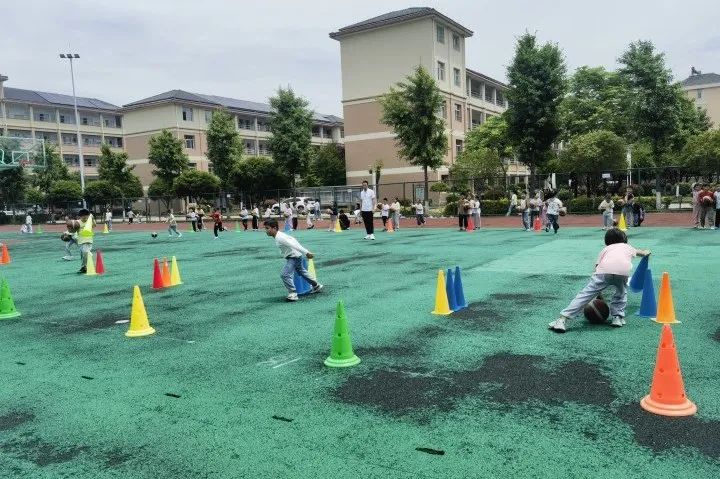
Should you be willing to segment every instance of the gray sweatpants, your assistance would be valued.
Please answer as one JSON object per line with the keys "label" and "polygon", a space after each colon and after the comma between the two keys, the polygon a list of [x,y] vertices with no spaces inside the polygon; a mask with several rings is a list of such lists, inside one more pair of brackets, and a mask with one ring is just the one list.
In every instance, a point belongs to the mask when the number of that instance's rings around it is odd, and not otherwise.
{"label": "gray sweatpants", "polygon": [[614,219],[613,218],[613,212],[611,211],[604,211],[603,214],[603,226],[606,228],[612,228]]}
{"label": "gray sweatpants", "polygon": [[84,243],[79,245],[80,250],[81,266],[81,267],[85,267],[87,264],[87,258],[89,254],[92,254],[92,248],[93,244],[91,243]]}
{"label": "gray sweatpants", "polygon": [[583,311],[584,307],[605,289],[611,286],[615,287],[615,293],[610,302],[610,314],[613,316],[625,317],[625,309],[627,302],[627,284],[628,276],[609,274],[600,274],[596,273],[591,276],[589,283],[576,296],[571,302],[560,314],[568,318],[574,318]]}

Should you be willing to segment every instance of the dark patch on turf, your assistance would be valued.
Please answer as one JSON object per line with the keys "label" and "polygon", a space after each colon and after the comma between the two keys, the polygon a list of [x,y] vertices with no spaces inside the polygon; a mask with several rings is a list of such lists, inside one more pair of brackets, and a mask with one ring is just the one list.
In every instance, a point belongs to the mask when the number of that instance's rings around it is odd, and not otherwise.
{"label": "dark patch on turf", "polygon": [[271,416],[272,419],[284,422],[289,422],[287,423],[293,422],[294,419],[280,416],[276,415]]}
{"label": "dark patch on turf", "polygon": [[115,448],[110,450],[105,453],[105,466],[108,468],[114,468],[121,465],[126,462],[132,459],[133,455],[125,452],[118,448]]}
{"label": "dark patch on turf", "polygon": [[507,308],[502,308],[490,301],[479,301],[470,303],[467,307],[459,311],[452,313],[452,318],[460,320],[457,324],[463,326],[471,327],[478,330],[487,331],[497,330],[503,323],[509,319]]}
{"label": "dark patch on turf", "polygon": [[21,459],[30,461],[41,467],[56,464],[68,462],[78,457],[81,453],[89,451],[90,448],[86,446],[75,446],[75,445],[63,447],[48,443],[38,438],[25,436],[22,440],[5,443],[0,446],[3,450],[11,452],[12,454]]}
{"label": "dark patch on turf", "polygon": [[713,337],[714,340],[720,342],[720,327],[715,333]]}
{"label": "dark patch on turf", "polygon": [[12,411],[8,413],[0,416],[0,431],[3,431],[15,428],[33,420],[35,417],[33,413],[29,411]]}
{"label": "dark patch on turf", "polygon": [[94,293],[94,297],[116,297],[127,296],[132,294],[132,289],[128,288],[123,288],[123,289]]}
{"label": "dark patch on turf", "polygon": [[418,447],[414,450],[421,452],[433,455],[444,455],[446,451],[432,448]]}
{"label": "dark patch on turf", "polygon": [[360,347],[354,348],[355,353],[360,357],[384,357],[388,358],[403,357],[409,357],[414,355],[418,352],[419,347],[406,343],[401,346],[382,346]]}
{"label": "dark patch on turf", "polygon": [[206,258],[218,257],[233,256],[239,256],[254,252],[249,250],[246,246],[245,248],[237,248],[226,250],[216,251],[205,253],[202,256]]}
{"label": "dark patch on turf", "polygon": [[453,410],[458,402],[467,396],[477,396],[490,401],[504,411],[526,403],[537,402],[547,405],[559,405],[568,402],[607,407],[616,398],[609,380],[596,365],[575,361],[542,369],[543,357],[539,356],[501,353],[489,357],[476,369],[456,371],[396,370],[376,370],[367,375],[350,377],[331,393],[335,398],[346,403],[373,408],[387,414],[426,417],[436,411],[446,412]]}
{"label": "dark patch on turf", "polygon": [[687,417],[673,418],[652,414],[644,410],[637,404],[630,404],[621,407],[617,412],[619,418],[633,429],[635,440],[640,445],[648,448],[657,453],[680,447],[688,447],[695,448],[704,455],[714,458],[720,458],[720,421],[703,421],[695,417]]}

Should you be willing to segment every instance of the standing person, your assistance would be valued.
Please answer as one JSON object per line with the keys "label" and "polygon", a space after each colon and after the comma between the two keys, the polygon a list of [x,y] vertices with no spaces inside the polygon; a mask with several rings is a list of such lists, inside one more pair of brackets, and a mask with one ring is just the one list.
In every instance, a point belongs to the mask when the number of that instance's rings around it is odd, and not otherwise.
{"label": "standing person", "polygon": [[315,226],[313,222],[314,211],[308,211],[310,210],[306,211],[306,226],[307,230],[314,229]]}
{"label": "standing person", "polygon": [[328,213],[330,217],[330,224],[328,228],[328,231],[333,231],[338,220],[338,207],[337,202],[334,202],[332,206],[328,209]]}
{"label": "standing person", "polygon": [[700,225],[700,208],[699,201],[698,197],[701,189],[700,183],[692,183],[692,210],[694,226],[695,229],[698,229]]}
{"label": "standing person", "polygon": [[566,323],[583,311],[584,307],[605,289],[612,286],[616,289],[610,304],[610,310],[612,317],[612,327],[622,327],[625,323],[625,310],[627,303],[627,286],[632,267],[632,258],[636,256],[648,256],[651,252],[647,250],[638,250],[627,243],[627,237],[624,232],[616,228],[612,228],[605,233],[605,247],[600,253],[595,266],[595,270],[590,279],[589,283],[576,296],[555,321],[549,323],[549,329],[562,334],[566,331]]}
{"label": "standing person", "polygon": [[213,230],[215,239],[218,239],[218,231],[224,231],[222,213],[221,215],[220,209],[216,207],[212,213],[212,217],[214,221],[214,228]]}
{"label": "standing person", "polygon": [[475,195],[471,193],[468,197],[469,207],[470,205],[469,212],[469,218],[472,218],[473,224],[474,229],[477,229],[477,224],[475,223],[477,214],[477,210],[475,206]]}
{"label": "standing person", "polygon": [[[547,218],[549,225],[551,225],[554,230],[554,234],[557,234],[559,227],[558,219],[560,214],[560,209],[563,208],[563,203],[557,197],[555,191],[551,191],[547,194],[548,198],[546,202],[547,214]],[[549,232],[549,227],[545,230]]]}
{"label": "standing person", "polygon": [[622,211],[625,221],[628,226],[634,226],[636,225],[634,209],[634,198],[633,189],[628,187],[626,190],[626,193],[623,199]]}
{"label": "standing person", "polygon": [[468,224],[468,213],[470,208],[469,203],[466,199],[465,195],[461,195],[458,201],[458,205],[457,205],[459,225],[459,231],[466,231]]}
{"label": "standing person", "polygon": [[203,219],[205,215],[205,213],[202,207],[203,206],[200,206],[197,211],[197,227],[198,231],[202,231],[204,228]]}
{"label": "standing person", "polygon": [[369,189],[369,185],[367,180],[362,181],[362,189],[360,193],[361,205],[361,213],[366,232],[365,240],[375,240],[373,218],[376,205],[376,199],[375,192],[371,189]]}
{"label": "standing person", "polygon": [[312,253],[306,249],[293,237],[284,233],[279,231],[278,222],[273,219],[269,219],[264,222],[266,234],[274,238],[275,242],[286,261],[281,273],[281,277],[285,286],[288,291],[287,300],[293,302],[298,300],[298,296],[295,287],[293,279],[295,272],[309,282],[312,287],[311,293],[316,293],[322,290],[324,286],[311,277],[307,270],[303,267],[302,258],[303,255],[310,259],[314,257]]}
{"label": "standing person", "polygon": [[321,203],[319,198],[316,198],[315,203],[315,218],[318,222],[319,221],[323,218],[322,217]]}
{"label": "standing person", "polygon": [[539,199],[540,195],[539,191],[536,190],[534,197],[529,200],[530,212],[530,221],[531,229],[534,227],[536,218],[539,218],[540,215],[541,199]]}
{"label": "standing person", "polygon": [[424,227],[425,223],[424,214],[424,206],[421,200],[418,200],[416,204],[414,205],[417,225],[420,227]]}
{"label": "standing person", "polygon": [[296,203],[292,202],[289,206],[291,215],[292,223],[292,229],[297,231],[298,227],[298,209]]}
{"label": "standing person", "polygon": [[518,197],[514,190],[508,193],[510,197],[510,201],[508,209],[506,216],[510,216],[517,209],[518,201]]}
{"label": "standing person", "polygon": [[25,220],[25,229],[26,233],[31,234],[33,234],[33,220],[31,215],[29,211],[28,210]]}
{"label": "standing person", "polygon": [[254,231],[258,231],[259,223],[258,225],[260,215],[259,210],[257,204],[253,204],[255,205],[252,205],[252,230]]}
{"label": "standing person", "polygon": [[79,220],[77,224],[78,232],[78,243],[80,250],[81,267],[78,273],[84,275],[87,271],[86,267],[87,263],[88,255],[92,253],[94,233],[92,229],[96,226],[96,222],[87,209],[84,208],[79,211]]}
{"label": "standing person", "polygon": [[521,219],[524,231],[530,231],[531,229],[528,194],[526,190],[522,195],[522,199],[520,201],[518,205],[518,209],[521,214]]}
{"label": "standing person", "polygon": [[716,229],[720,228],[720,185],[717,185],[715,191],[714,195],[715,203],[715,220],[714,225],[711,229]]}
{"label": "standing person", "polygon": [[[310,222],[312,222],[312,217],[314,217],[315,213],[315,203],[313,199],[308,199],[306,202],[305,212],[307,216],[310,216],[311,218]],[[306,225],[307,223],[307,218],[306,220]]]}
{"label": "standing person", "polygon": [[481,228],[481,204],[480,199],[478,195],[473,195],[472,204],[473,215],[474,229],[477,230]]}
{"label": "standing person", "polygon": [[111,230],[112,232],[112,213],[110,208],[106,208],[105,219],[105,224],[110,232]]}
{"label": "standing person", "polygon": [[613,217],[614,203],[611,194],[607,193],[605,196],[603,201],[599,204],[598,210],[602,211],[603,219],[603,225],[602,230],[606,230],[612,228],[614,220]]}
{"label": "standing person", "polygon": [[395,201],[390,205],[390,209],[391,219],[393,223],[393,228],[397,231],[400,227],[400,216],[401,206],[398,197],[395,197]]}
{"label": "standing person", "polygon": [[128,221],[129,224],[133,224],[135,215],[134,211],[130,208],[127,213]]}
{"label": "standing person", "polygon": [[388,202],[387,198],[383,198],[383,201],[381,205],[381,217],[383,225],[383,231],[387,231],[387,223],[389,218],[390,210],[390,206]]}
{"label": "standing person", "polygon": [[169,238],[173,238],[173,232],[179,239],[183,236],[177,229],[177,222],[172,209],[167,211],[167,217],[164,222],[168,223],[168,230]]}
{"label": "standing person", "polygon": [[241,220],[241,221],[243,225],[244,231],[247,231],[248,227],[249,214],[247,209],[244,205],[240,212]]}
{"label": "standing person", "polygon": [[701,229],[709,229],[713,223],[713,215],[715,208],[715,202],[714,193],[710,190],[710,186],[707,184],[703,184],[701,190],[698,195],[700,226]]}
{"label": "standing person", "polygon": [[187,217],[190,221],[193,232],[197,232],[198,231],[197,222],[198,217],[197,212],[196,212],[194,207],[190,207],[188,212]]}
{"label": "standing person", "polygon": [[73,245],[78,246],[78,233],[80,224],[78,221],[68,220],[66,223],[66,231],[61,235],[61,239],[66,242],[65,247],[65,255],[62,260],[70,261],[74,260],[71,249]]}

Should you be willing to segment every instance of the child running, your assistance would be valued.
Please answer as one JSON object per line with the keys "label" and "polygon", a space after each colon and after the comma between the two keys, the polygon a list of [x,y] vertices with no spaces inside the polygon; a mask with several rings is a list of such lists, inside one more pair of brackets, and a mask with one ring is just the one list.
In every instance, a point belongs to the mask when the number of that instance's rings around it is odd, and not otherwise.
{"label": "child running", "polygon": [[422,202],[423,201],[418,200],[418,202],[414,205],[416,216],[416,221],[418,226],[420,227],[424,227],[425,223],[424,212],[424,206]]}
{"label": "child running", "polygon": [[545,231],[549,231],[551,225],[554,230],[554,234],[558,234],[557,233],[560,227],[558,221],[559,216],[561,208],[563,208],[563,203],[556,197],[556,192],[552,191],[547,194],[548,198],[545,203],[547,220],[547,225]]}
{"label": "child running", "polygon": [[112,231],[112,212],[110,208],[106,208],[105,219],[105,223],[108,229],[108,231]]}
{"label": "child running", "polygon": [[328,231],[334,231],[335,226],[337,221],[338,221],[338,208],[337,203],[333,203],[332,207],[328,209],[328,211],[330,218],[330,224],[328,228]]}
{"label": "child running", "polygon": [[560,314],[559,318],[549,324],[549,329],[562,334],[566,331],[566,323],[583,311],[584,307],[605,289],[611,286],[615,287],[615,293],[610,303],[610,312],[612,316],[611,326],[622,327],[625,323],[625,310],[627,302],[627,284],[632,268],[632,258],[636,256],[644,257],[652,253],[648,250],[639,250],[627,244],[627,235],[616,227],[606,231],[605,238],[606,247],[600,252],[594,272],[591,277],[589,282],[585,287]]}
{"label": "child running", "polygon": [[263,222],[267,235],[273,237],[282,255],[286,259],[286,263],[281,272],[281,277],[286,288],[288,290],[287,301],[294,302],[298,300],[298,296],[295,287],[293,279],[295,272],[309,282],[312,287],[311,293],[316,293],[322,290],[324,286],[313,279],[303,265],[302,256],[312,259],[314,255],[306,249],[293,237],[284,233],[279,231],[278,222],[274,219],[270,219]]}
{"label": "child running", "polygon": [[218,231],[224,231],[222,216],[220,212],[220,209],[216,207],[211,215],[214,221],[214,235],[215,239],[218,239]]}
{"label": "child running", "polygon": [[177,222],[175,216],[174,218],[173,210],[167,210],[167,217],[164,222],[168,223],[168,234],[169,238],[173,238],[173,232],[179,239],[183,236],[177,229]]}
{"label": "child running", "polygon": [[602,201],[597,209],[603,212],[603,225],[602,230],[606,230],[612,228],[614,220],[613,217],[614,203],[610,194],[606,194],[603,201]]}

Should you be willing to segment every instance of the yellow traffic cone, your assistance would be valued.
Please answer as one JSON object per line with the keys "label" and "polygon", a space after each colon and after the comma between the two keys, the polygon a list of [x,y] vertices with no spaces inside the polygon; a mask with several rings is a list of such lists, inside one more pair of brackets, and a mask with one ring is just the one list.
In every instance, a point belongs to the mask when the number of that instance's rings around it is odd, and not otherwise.
{"label": "yellow traffic cone", "polygon": [[92,276],[93,275],[97,275],[97,274],[93,258],[92,252],[88,252],[87,256],[86,265],[86,275]]}
{"label": "yellow traffic cone", "polygon": [[621,213],[620,218],[618,224],[618,229],[620,229],[622,231],[627,231],[627,226],[625,218],[624,213]]}
{"label": "yellow traffic cone", "polygon": [[446,288],[445,280],[443,270],[439,270],[437,280],[436,290],[435,307],[434,311],[432,311],[432,314],[439,315],[450,315],[452,312],[449,307],[449,303]]}
{"label": "yellow traffic cone", "polygon": [[105,234],[109,234],[109,230],[106,222],[104,225],[104,227],[102,233]]}
{"label": "yellow traffic cone", "polygon": [[172,256],[171,265],[171,273],[170,286],[174,286],[178,285],[183,284],[180,275],[178,264],[175,256]]}
{"label": "yellow traffic cone", "polygon": [[339,233],[343,231],[342,230],[340,226],[339,220],[336,220],[334,230],[335,233]]}
{"label": "yellow traffic cone", "polygon": [[312,279],[316,281],[316,272],[315,268],[314,261],[313,259],[309,259],[308,264],[308,272]]}
{"label": "yellow traffic cone", "polygon": [[135,284],[134,289],[129,328],[125,335],[128,337],[138,337],[150,335],[155,333],[155,329],[150,326],[143,300],[139,287]]}

